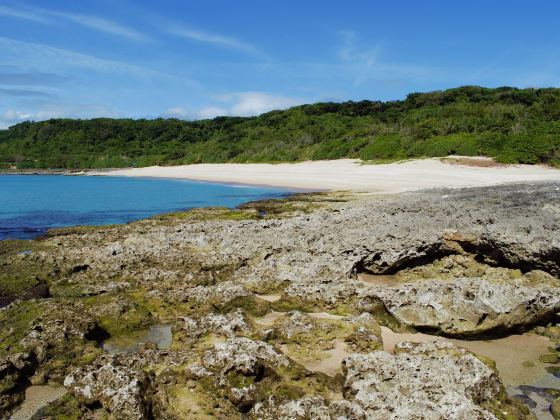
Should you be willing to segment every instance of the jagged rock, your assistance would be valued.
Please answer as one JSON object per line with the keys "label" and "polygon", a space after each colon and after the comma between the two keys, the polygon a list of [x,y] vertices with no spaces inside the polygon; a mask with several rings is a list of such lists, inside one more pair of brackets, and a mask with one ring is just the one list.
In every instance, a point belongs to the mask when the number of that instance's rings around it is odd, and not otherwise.
{"label": "jagged rock", "polygon": [[[0,275],[10,276],[13,269],[28,276],[30,261],[46,275],[51,298],[14,303],[0,311],[0,355],[30,352],[37,355],[37,375],[50,380],[65,376],[69,365],[79,366],[75,384],[102,368],[94,359],[102,350],[96,346],[102,326],[135,328],[154,318],[166,322],[185,316],[175,327],[174,349],[185,348],[186,355],[158,352],[127,355],[133,365],[121,358],[113,360],[121,378],[130,378],[138,368],[148,375],[158,366],[155,382],[142,393],[149,394],[152,385],[157,389],[160,413],[167,413],[164,406],[174,395],[185,395],[186,404],[200,392],[217,396],[205,400],[203,412],[218,401],[228,406],[218,413],[239,413],[277,393],[288,397],[275,401],[277,407],[297,400],[286,408],[306,411],[307,399],[321,396],[331,418],[335,406],[339,417],[359,418],[356,400],[331,401],[326,384],[334,388],[333,379],[303,369],[268,344],[234,336],[265,337],[273,343],[276,338],[250,321],[251,332],[242,327],[234,311],[241,307],[248,318],[274,311],[329,311],[347,315],[368,311],[376,322],[364,316],[364,322],[330,322],[332,328],[316,328],[300,335],[302,360],[311,352],[344,340],[353,351],[371,351],[379,346],[378,323],[397,324],[395,317],[408,324],[452,335],[475,335],[507,332],[545,318],[557,307],[560,269],[560,183],[540,183],[486,188],[424,191],[390,196],[357,195],[342,203],[335,194],[313,195],[313,212],[255,218],[253,213],[247,220],[227,220],[214,210],[195,218],[189,213],[103,228],[77,228],[33,243],[39,247],[29,258],[14,258],[0,265]],[[181,339],[181,328],[189,334],[201,331],[232,337],[225,344],[207,352]],[[409,273],[412,284],[380,288],[358,280],[359,273],[390,274]],[[254,293],[282,295],[278,302],[265,302]],[[108,408],[111,399],[98,390]],[[299,338],[285,339],[287,347]],[[426,364],[438,376],[438,367]],[[316,325],[329,323],[314,319]],[[455,398],[451,391],[445,398]]]}
{"label": "jagged rock", "polygon": [[379,287],[365,292],[381,300],[389,312],[400,321],[416,328],[427,329],[449,335],[477,335],[494,332],[501,333],[522,327],[528,327],[539,321],[547,319],[560,310],[560,287],[529,287],[509,282],[493,283],[477,278],[463,278],[452,281],[429,280],[409,283],[396,287]]}
{"label": "jagged rock", "polygon": [[221,335],[227,338],[233,337],[237,335],[249,334],[252,329],[249,321],[242,310],[238,310],[225,314],[218,314],[212,313],[198,319],[187,317],[179,317],[176,322],[173,329],[175,340],[179,340],[189,344],[193,344],[203,336],[211,333]]}
{"label": "jagged rock", "polygon": [[378,419],[396,419],[413,418],[436,419],[492,419],[497,417],[480,405],[495,400],[502,389],[502,385],[496,372],[466,350],[454,347],[451,343],[435,341],[421,344],[401,343],[397,346],[395,355],[380,351],[367,354],[354,354],[343,360],[344,380],[344,396],[349,400],[359,405],[365,411],[367,418]]}
{"label": "jagged rock", "polygon": [[[273,393],[272,389],[284,383],[285,378],[277,373],[282,370],[289,368],[291,363],[287,357],[274,349],[271,345],[263,342],[255,341],[242,337],[230,338],[226,343],[216,345],[214,349],[206,351],[201,358],[201,365],[207,370],[214,374],[211,378],[215,388],[221,390],[229,401],[236,406],[239,411],[244,412],[250,411],[258,399]],[[196,368],[194,372],[201,372],[201,368]],[[209,376],[205,372],[203,376]]]}
{"label": "jagged rock", "polygon": [[352,332],[344,338],[345,342],[356,352],[370,352],[370,351],[382,349],[383,345],[380,326],[374,317],[370,313],[364,312],[358,316],[350,318],[346,321],[354,327]]}
{"label": "jagged rock", "polygon": [[34,354],[26,353],[17,353],[6,357],[0,358],[0,415],[4,414],[10,409],[23,400],[23,393],[28,383],[28,377],[32,375],[37,364],[36,358]]}
{"label": "jagged rock", "polygon": [[324,399],[321,397],[309,397],[298,400],[294,400],[278,404],[274,397],[270,397],[267,401],[257,404],[252,411],[252,417],[259,419],[271,419],[273,418],[283,420],[302,418],[311,418],[321,420],[330,419],[329,411]]}
{"label": "jagged rock", "polygon": [[283,291],[288,299],[300,301],[303,304],[309,304],[321,306],[335,306],[347,302],[352,296],[356,294],[357,289],[357,285],[349,281],[342,281],[321,280],[317,281],[295,282]]}
{"label": "jagged rock", "polygon": [[299,311],[292,311],[276,322],[275,327],[277,332],[280,337],[290,340],[295,336],[302,334],[310,333],[312,331],[317,327],[316,321],[310,316]]}
{"label": "jagged rock", "polygon": [[124,362],[122,357],[114,355],[104,355],[87,366],[74,369],[64,380],[64,385],[73,395],[86,404],[98,403],[116,418],[127,419],[149,418],[149,401],[151,390],[150,376],[143,371],[141,367],[129,362]]}
{"label": "jagged rock", "polygon": [[230,281],[220,283],[214,286],[197,286],[193,288],[184,290],[183,295],[186,299],[190,298],[202,302],[213,301],[217,301],[221,303],[226,303],[238,298],[252,296],[254,295],[241,285]]}
{"label": "jagged rock", "polygon": [[307,397],[282,403],[278,402],[276,398],[271,397],[267,400],[256,404],[254,408],[250,413],[250,417],[261,420],[268,419],[290,420],[295,419],[314,419],[321,420],[342,419],[361,420],[366,418],[364,410],[358,405],[346,400],[337,400],[330,402],[321,397]]}
{"label": "jagged rock", "polygon": [[277,351],[270,345],[266,343],[252,340],[242,337],[230,338],[223,344],[219,344],[205,353],[202,358],[202,365],[211,370],[220,372],[224,374],[233,370],[234,371],[246,375],[255,375],[262,366],[280,367],[289,365],[289,359],[285,356]]}

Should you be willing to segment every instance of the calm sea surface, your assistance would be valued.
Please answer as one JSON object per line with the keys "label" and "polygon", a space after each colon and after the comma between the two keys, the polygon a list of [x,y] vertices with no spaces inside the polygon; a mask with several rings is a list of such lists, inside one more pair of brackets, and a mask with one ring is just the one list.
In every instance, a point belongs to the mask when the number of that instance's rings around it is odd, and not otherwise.
{"label": "calm sea surface", "polygon": [[0,175],[0,239],[15,238],[27,239],[39,236],[51,228],[78,225],[100,225],[127,222],[144,218],[157,214],[196,207],[217,206],[234,207],[245,202],[269,197],[282,196],[290,192],[286,189],[263,187],[253,187],[178,180],[113,177],[33,175]]}

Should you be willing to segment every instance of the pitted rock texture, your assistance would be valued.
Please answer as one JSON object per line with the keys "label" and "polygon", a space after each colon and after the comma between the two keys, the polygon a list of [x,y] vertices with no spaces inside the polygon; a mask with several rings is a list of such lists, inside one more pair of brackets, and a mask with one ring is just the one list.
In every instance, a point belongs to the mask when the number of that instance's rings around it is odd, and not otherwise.
{"label": "pitted rock texture", "polygon": [[404,324],[418,328],[436,331],[449,335],[480,335],[492,333],[501,333],[529,326],[540,320],[548,320],[560,309],[560,288],[551,286],[533,287],[523,286],[516,282],[493,283],[479,278],[461,278],[452,281],[428,280],[404,284],[398,287],[377,288],[368,292],[380,299],[391,314]]}
{"label": "pitted rock texture", "polygon": [[187,345],[194,345],[202,337],[209,334],[214,334],[229,338],[239,335],[248,334],[252,333],[252,327],[250,321],[244,314],[242,310],[238,310],[225,314],[216,314],[212,313],[198,319],[187,317],[179,317],[173,329],[175,340],[178,340]]}
{"label": "pitted rock texture", "polygon": [[[77,290],[92,286],[129,290],[140,285],[149,290],[156,290],[171,300],[173,291],[179,298],[191,297],[201,299],[212,289],[192,288],[232,280],[258,293],[286,282],[295,283],[303,281],[320,282],[346,280],[358,271],[381,273],[392,271],[448,251],[450,242],[459,243],[493,261],[526,269],[537,268],[555,275],[560,274],[560,216],[546,207],[560,199],[557,183],[411,193],[397,196],[360,198],[346,203],[331,203],[312,213],[290,218],[236,221],[224,220],[196,221],[178,219],[172,222],[147,221],[126,226],[51,238],[47,245],[57,247],[54,264],[63,268],[61,277],[78,285]],[[35,258],[47,258],[50,254],[45,250]],[[235,295],[246,294],[241,290],[233,289]]]}
{"label": "pitted rock texture", "polygon": [[362,355],[354,354],[343,361],[345,375],[344,390],[345,397],[357,404],[365,411],[367,418],[376,419],[403,419],[407,418],[440,419],[492,419],[496,418],[492,413],[482,407],[481,404],[493,401],[501,391],[501,383],[496,372],[466,350],[457,348],[449,343],[436,341],[421,344],[405,343],[398,344],[395,355],[380,351]]}
{"label": "pitted rock texture", "polygon": [[150,377],[138,366],[122,362],[122,358],[114,357],[102,357],[87,367],[74,369],[64,380],[64,386],[86,404],[99,403],[116,418],[129,419],[147,418],[149,413],[150,387]]}
{"label": "pitted rock texture", "polygon": [[[380,325],[410,331],[415,327],[449,335],[478,336],[507,333],[546,322],[559,309],[560,242],[560,183],[540,183],[486,188],[423,191],[392,196],[328,193],[289,198],[264,216],[259,216],[260,204],[247,205],[243,210],[205,209],[157,217],[121,226],[71,228],[52,233],[42,240],[1,245],[0,277],[40,280],[50,292],[40,299],[19,299],[0,309],[0,416],[7,416],[30,383],[66,382],[71,393],[50,407],[56,415],[76,414],[79,418],[247,418],[377,418],[372,404],[403,411],[411,419],[413,411],[440,404],[444,416],[487,416],[509,407],[501,392],[488,397],[501,384],[475,357],[457,350],[433,348],[395,356],[375,350],[382,348]],[[101,343],[110,336],[127,338],[155,323],[172,325],[173,343],[167,352],[145,346],[133,354],[105,355]],[[368,400],[379,376],[396,385],[377,392],[381,404]],[[373,284],[362,280],[360,274],[394,276],[395,284]],[[28,354],[27,364],[6,363],[18,354]],[[340,359],[355,352],[349,359],[343,376]],[[419,402],[412,390],[417,385],[425,397]],[[459,384],[445,388],[451,374]],[[504,404],[499,407],[488,403],[489,398]],[[451,402],[456,403],[459,411],[451,411]],[[394,377],[385,376],[392,365]]]}
{"label": "pitted rock texture", "polygon": [[253,341],[247,338],[240,337],[229,339],[226,343],[218,345],[204,354],[202,361],[203,366],[212,370],[217,370],[224,374],[233,371],[246,375],[253,375],[257,373],[262,366],[271,366],[276,368],[289,365],[289,359],[282,354],[276,351],[273,347],[266,343]]}
{"label": "pitted rock texture", "polygon": [[367,418],[364,410],[358,405],[346,400],[336,400],[330,402],[321,397],[309,397],[282,403],[277,402],[275,397],[270,397],[267,401],[257,404],[253,411],[253,418],[259,419],[274,419],[285,420],[300,419],[337,420],[341,419],[364,420]]}

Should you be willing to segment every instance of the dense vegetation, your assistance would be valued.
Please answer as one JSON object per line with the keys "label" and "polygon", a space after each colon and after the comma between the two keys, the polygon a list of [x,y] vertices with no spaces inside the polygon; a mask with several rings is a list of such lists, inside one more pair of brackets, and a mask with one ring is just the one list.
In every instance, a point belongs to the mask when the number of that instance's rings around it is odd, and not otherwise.
{"label": "dense vegetation", "polygon": [[265,162],[352,157],[368,160],[388,160],[426,156],[442,156],[450,154],[495,156],[502,163],[547,163],[560,166],[560,89],[519,89],[506,87],[494,89],[467,86],[443,91],[409,94],[405,100],[387,102],[369,101],[305,105],[248,118],[226,117],[191,122],[174,119],[139,120],[106,118],[87,120],[56,119],[40,122],[23,122],[0,132],[0,167],[35,168],[91,168],[181,164],[205,162]]}

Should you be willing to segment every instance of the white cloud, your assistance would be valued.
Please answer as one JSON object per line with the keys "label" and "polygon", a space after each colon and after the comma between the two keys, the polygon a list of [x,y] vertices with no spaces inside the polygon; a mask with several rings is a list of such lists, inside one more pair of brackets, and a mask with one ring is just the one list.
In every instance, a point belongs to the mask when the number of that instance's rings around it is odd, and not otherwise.
{"label": "white cloud", "polygon": [[212,107],[205,107],[198,111],[197,115],[199,119],[211,119],[220,116],[225,116],[229,114],[228,110],[223,108],[210,106]]}
{"label": "white cloud", "polygon": [[185,108],[181,107],[172,107],[167,110],[166,115],[173,117],[180,118],[186,118],[190,116],[190,114]]}
{"label": "white cloud", "polygon": [[233,99],[235,103],[230,107],[230,114],[238,116],[247,116],[258,115],[272,110],[288,108],[303,103],[301,99],[294,98],[278,95],[269,94],[264,92],[240,92],[222,96],[223,99]]}
{"label": "white cloud", "polygon": [[9,109],[0,115],[0,129],[5,129],[12,125],[32,118],[32,115],[28,113],[18,111],[11,109]]}
{"label": "white cloud", "polygon": [[0,129],[4,129],[21,122],[26,121],[41,121],[56,118],[94,118],[99,117],[118,118],[123,116],[103,106],[79,103],[57,103],[55,104],[47,104],[39,109],[29,112],[20,111],[15,109],[9,109],[0,115]]}
{"label": "white cloud", "polygon": [[182,107],[175,107],[169,108],[165,114],[167,116],[186,119],[196,118],[199,119],[212,119],[219,116],[253,116],[274,110],[287,108],[304,103],[302,99],[271,94],[264,92],[235,92],[217,96],[216,100],[222,104],[207,106],[192,112]]}

